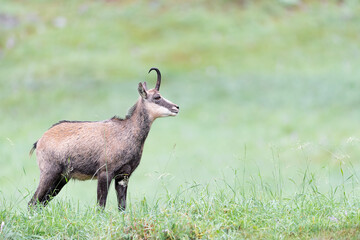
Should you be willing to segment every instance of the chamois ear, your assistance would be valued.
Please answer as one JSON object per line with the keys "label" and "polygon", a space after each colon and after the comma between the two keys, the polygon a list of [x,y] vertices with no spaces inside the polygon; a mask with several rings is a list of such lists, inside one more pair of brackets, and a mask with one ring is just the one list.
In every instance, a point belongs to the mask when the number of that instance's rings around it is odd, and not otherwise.
{"label": "chamois ear", "polygon": [[141,82],[140,82],[138,86],[138,91],[140,95],[143,99],[146,99],[147,97],[147,93],[145,88]]}
{"label": "chamois ear", "polygon": [[143,82],[143,86],[146,91],[148,90],[147,85],[147,83],[145,82]]}

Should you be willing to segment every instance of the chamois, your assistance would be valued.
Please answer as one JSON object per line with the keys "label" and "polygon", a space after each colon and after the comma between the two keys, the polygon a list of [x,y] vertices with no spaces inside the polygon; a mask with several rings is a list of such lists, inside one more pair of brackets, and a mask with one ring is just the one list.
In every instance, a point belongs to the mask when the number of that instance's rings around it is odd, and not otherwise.
{"label": "chamois", "polygon": [[85,180],[92,179],[97,179],[97,202],[101,207],[105,208],[109,185],[114,178],[119,210],[125,210],[128,181],[130,176],[139,164],[142,155],[144,143],[154,120],[159,117],[176,116],[179,111],[179,106],[169,101],[161,96],[159,90],[161,82],[161,72],[156,68],[150,68],[149,73],[153,70],[157,71],[157,82],[155,88],[148,90],[146,82],[137,84],[140,96],[135,104],[129,111],[124,120],[117,117],[102,121],[60,121],[47,130],[39,140],[35,142],[30,152],[30,157],[36,148],[37,161],[40,171],[40,180],[36,191],[28,204],[30,208],[40,203],[45,206],[51,199],[57,195],[67,182],[71,179]]}

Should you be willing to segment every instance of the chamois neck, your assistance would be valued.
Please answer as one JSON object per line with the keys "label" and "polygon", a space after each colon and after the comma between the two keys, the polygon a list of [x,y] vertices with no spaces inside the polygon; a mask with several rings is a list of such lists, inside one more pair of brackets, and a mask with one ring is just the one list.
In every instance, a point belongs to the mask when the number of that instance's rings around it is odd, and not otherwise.
{"label": "chamois neck", "polygon": [[152,122],[147,111],[144,106],[144,101],[141,97],[133,107],[131,116],[129,117],[131,120],[136,122],[140,124],[138,125],[147,125],[151,126]]}
{"label": "chamois neck", "polygon": [[131,108],[127,117],[127,120],[128,124],[131,124],[131,127],[136,134],[134,134],[142,143],[144,142],[150,130],[153,120],[152,122],[147,111],[144,107],[143,99],[141,98],[140,98],[135,105]]}

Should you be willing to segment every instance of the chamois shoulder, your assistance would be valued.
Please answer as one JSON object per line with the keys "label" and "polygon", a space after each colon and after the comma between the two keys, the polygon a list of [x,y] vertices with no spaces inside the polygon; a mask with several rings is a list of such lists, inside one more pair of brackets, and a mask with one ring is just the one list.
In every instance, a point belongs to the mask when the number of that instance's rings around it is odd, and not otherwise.
{"label": "chamois shoulder", "polygon": [[121,117],[114,115],[116,116],[114,116],[109,120],[114,121],[123,121],[128,119],[131,118],[131,117],[134,113],[137,107],[137,106],[136,102],[128,111],[127,116],[126,114],[125,118],[121,118]]}
{"label": "chamois shoulder", "polygon": [[126,120],[122,118],[115,115],[116,116],[114,116],[109,120],[112,121],[122,121]]}

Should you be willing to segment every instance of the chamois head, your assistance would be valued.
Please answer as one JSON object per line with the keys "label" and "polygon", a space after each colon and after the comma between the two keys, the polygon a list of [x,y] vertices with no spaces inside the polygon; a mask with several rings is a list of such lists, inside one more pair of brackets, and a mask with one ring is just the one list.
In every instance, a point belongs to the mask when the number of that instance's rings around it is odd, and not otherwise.
{"label": "chamois head", "polygon": [[161,82],[161,74],[158,68],[152,68],[149,70],[149,74],[154,69],[157,73],[157,82],[155,88],[153,89],[148,90],[146,82],[140,83],[142,82],[139,83],[138,90],[139,93],[145,106],[149,113],[149,115],[152,119],[153,120],[159,117],[174,116],[178,114],[179,110],[179,106],[175,104],[161,96],[159,90]]}

